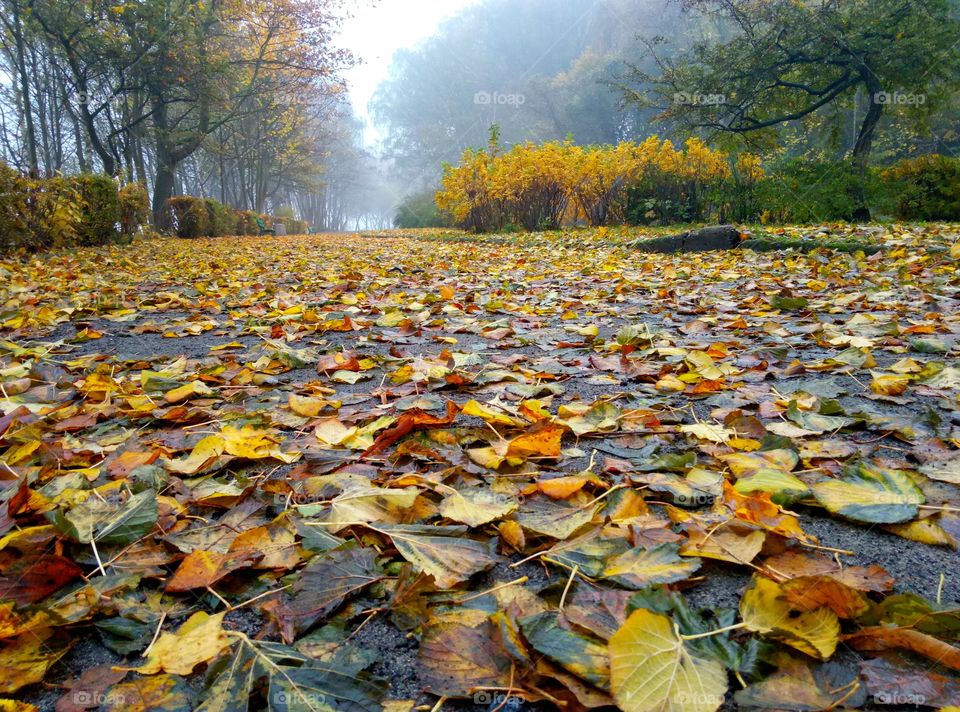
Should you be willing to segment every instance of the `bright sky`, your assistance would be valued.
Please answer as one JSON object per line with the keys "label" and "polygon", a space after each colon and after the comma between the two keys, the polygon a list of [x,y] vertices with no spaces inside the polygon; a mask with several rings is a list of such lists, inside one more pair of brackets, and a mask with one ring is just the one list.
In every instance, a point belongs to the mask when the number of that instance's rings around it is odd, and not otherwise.
{"label": "bright sky", "polygon": [[[354,0],[353,17],[344,22],[339,43],[350,50],[362,61],[360,65],[344,74],[350,86],[351,100],[358,116],[369,122],[367,105],[378,84],[387,77],[391,58],[395,50],[411,47],[432,34],[441,20],[453,15],[477,0],[376,0],[375,4],[368,0]],[[369,143],[376,138],[376,133],[368,124],[366,136]]]}

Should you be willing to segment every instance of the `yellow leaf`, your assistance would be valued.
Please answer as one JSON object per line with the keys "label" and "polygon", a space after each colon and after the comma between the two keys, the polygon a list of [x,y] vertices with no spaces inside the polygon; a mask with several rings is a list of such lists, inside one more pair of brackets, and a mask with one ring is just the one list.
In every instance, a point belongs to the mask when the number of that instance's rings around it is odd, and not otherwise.
{"label": "yellow leaf", "polygon": [[822,660],[828,659],[834,652],[838,642],[840,629],[838,617],[831,609],[823,607],[810,611],[797,610],[787,600],[781,586],[765,577],[755,577],[753,586],[744,593],[740,603],[741,616],[748,629],[777,639],[807,654]]}
{"label": "yellow leaf", "polygon": [[325,407],[333,405],[325,399],[298,395],[291,393],[289,397],[288,404],[291,410],[298,415],[311,418],[316,417]]}
{"label": "yellow leaf", "polygon": [[561,455],[561,443],[564,427],[545,421],[541,421],[527,432],[511,440],[506,451],[506,457],[511,458],[519,458],[542,457],[555,458]]}
{"label": "yellow leaf", "polygon": [[673,622],[669,617],[641,608],[633,612],[622,627],[610,638],[608,646],[611,670],[611,691],[622,712],[713,712],[723,703],[727,688],[727,674],[720,662],[695,657],[678,636]]}
{"label": "yellow leaf", "polygon": [[884,374],[886,375],[875,375],[871,383],[871,390],[875,393],[882,395],[893,396],[898,396],[904,393],[910,381],[909,377],[901,375]]}
{"label": "yellow leaf", "polygon": [[225,446],[225,439],[219,435],[211,435],[199,441],[194,447],[190,455],[182,459],[169,461],[165,464],[167,469],[180,474],[195,474],[211,464],[216,458],[224,454]]}
{"label": "yellow leaf", "polygon": [[163,632],[150,650],[147,661],[144,665],[133,670],[145,675],[153,675],[161,671],[181,675],[190,675],[196,666],[212,659],[218,655],[231,644],[231,639],[223,632],[222,623],[226,611],[211,616],[205,612],[199,611],[191,616],[176,633]]}
{"label": "yellow leaf", "polygon": [[513,497],[496,493],[489,489],[480,487],[471,487],[453,491],[439,504],[439,511],[442,516],[457,522],[473,527],[477,527],[504,516],[517,509],[519,505],[518,500]]}
{"label": "yellow leaf", "polygon": [[503,411],[480,403],[475,400],[471,399],[463,407],[461,412],[466,415],[478,417],[489,423],[495,423],[518,426],[523,424],[519,420],[509,415]]}

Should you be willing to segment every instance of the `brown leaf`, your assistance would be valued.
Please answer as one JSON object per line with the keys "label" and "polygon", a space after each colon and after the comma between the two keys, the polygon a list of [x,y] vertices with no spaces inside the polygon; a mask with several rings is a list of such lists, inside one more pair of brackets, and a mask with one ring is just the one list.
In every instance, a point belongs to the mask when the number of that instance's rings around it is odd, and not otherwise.
{"label": "brown leaf", "polygon": [[960,672],[960,649],[934,637],[911,628],[897,627],[873,626],[862,629],[853,634],[844,636],[843,640],[857,650],[875,652],[881,652],[896,649],[904,649],[923,656],[935,663]]}
{"label": "brown leaf", "polygon": [[68,583],[82,576],[83,570],[68,558],[51,554],[43,554],[36,558],[21,560],[6,570],[0,578],[0,600],[7,599],[15,601],[21,605],[39,602]]}
{"label": "brown leaf", "polygon": [[435,416],[419,409],[413,409],[402,414],[392,427],[388,428],[379,435],[371,446],[361,455],[361,460],[378,453],[389,447],[402,438],[414,431],[446,426],[452,424],[459,410],[455,403],[448,401],[446,415],[442,417]]}

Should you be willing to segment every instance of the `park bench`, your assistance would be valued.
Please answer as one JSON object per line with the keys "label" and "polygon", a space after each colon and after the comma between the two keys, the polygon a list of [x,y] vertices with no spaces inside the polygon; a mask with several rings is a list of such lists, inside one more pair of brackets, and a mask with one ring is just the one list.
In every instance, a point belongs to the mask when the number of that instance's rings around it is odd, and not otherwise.
{"label": "park bench", "polygon": [[262,236],[266,234],[276,235],[275,229],[271,228],[267,228],[264,220],[258,217],[256,220],[256,223],[259,230],[259,235]]}

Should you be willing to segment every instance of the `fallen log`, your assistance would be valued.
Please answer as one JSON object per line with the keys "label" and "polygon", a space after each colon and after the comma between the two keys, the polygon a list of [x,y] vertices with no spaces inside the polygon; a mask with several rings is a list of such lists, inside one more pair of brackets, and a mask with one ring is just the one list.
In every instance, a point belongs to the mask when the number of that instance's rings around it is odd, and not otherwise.
{"label": "fallen log", "polygon": [[824,249],[850,253],[862,252],[868,255],[883,251],[883,247],[853,240],[833,240],[801,239],[773,236],[754,238],[731,225],[721,225],[692,230],[676,235],[653,238],[640,238],[631,242],[629,246],[646,253],[683,253],[742,248],[760,252],[793,249],[804,251]]}
{"label": "fallen log", "polygon": [[631,246],[644,252],[661,253],[698,252],[703,251],[731,249],[739,246],[742,238],[741,232],[732,225],[720,225],[707,227],[686,232],[676,235],[653,238],[641,238],[632,242]]}

